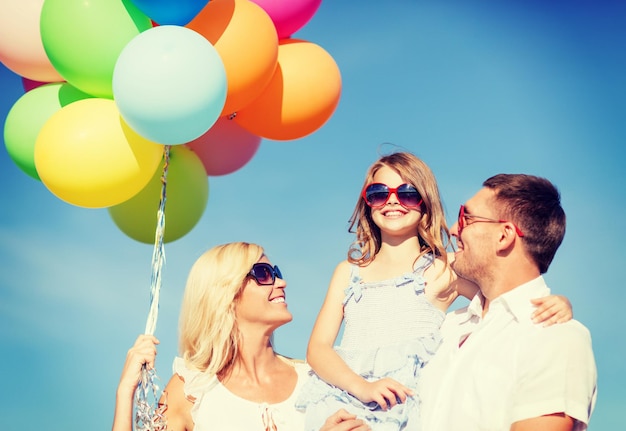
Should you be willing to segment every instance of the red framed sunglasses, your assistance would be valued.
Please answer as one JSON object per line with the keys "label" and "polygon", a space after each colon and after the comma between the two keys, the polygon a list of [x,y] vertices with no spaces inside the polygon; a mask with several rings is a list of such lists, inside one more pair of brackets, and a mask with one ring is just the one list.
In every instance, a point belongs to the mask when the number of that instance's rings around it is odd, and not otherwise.
{"label": "red framed sunglasses", "polygon": [[[473,223],[479,222],[494,223],[510,223],[506,220],[498,220],[480,216],[469,214],[465,211],[465,206],[461,204],[458,216],[458,234],[460,235],[462,231],[465,227],[472,223],[466,223],[466,219],[474,219]],[[523,232],[513,223],[512,223],[518,236],[520,237],[524,237]]]}
{"label": "red framed sunglasses", "polygon": [[392,193],[395,193],[400,204],[404,207],[412,209],[419,208],[423,201],[421,196],[415,187],[409,184],[402,184],[395,188],[392,188],[382,183],[371,183],[363,189],[362,196],[366,203],[373,208],[378,208],[384,206],[389,199]]}

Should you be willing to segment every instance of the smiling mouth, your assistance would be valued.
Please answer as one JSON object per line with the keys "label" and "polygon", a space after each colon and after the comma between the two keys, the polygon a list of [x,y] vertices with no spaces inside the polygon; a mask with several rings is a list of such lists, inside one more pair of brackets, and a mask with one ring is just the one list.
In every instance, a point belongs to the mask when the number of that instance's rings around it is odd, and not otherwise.
{"label": "smiling mouth", "polygon": [[401,211],[397,210],[391,210],[383,213],[383,216],[388,217],[399,217],[404,215],[405,213]]}
{"label": "smiling mouth", "polygon": [[282,297],[277,297],[270,300],[271,303],[285,303],[285,297],[280,296]]}

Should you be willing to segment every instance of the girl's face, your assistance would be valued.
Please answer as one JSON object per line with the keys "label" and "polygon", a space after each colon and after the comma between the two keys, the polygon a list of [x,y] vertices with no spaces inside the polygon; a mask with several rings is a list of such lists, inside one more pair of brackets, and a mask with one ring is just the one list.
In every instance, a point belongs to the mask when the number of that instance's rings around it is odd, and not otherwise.
{"label": "girl's face", "polygon": [[[292,316],[287,307],[285,292],[286,282],[274,274],[274,280],[272,284],[260,284],[253,276],[248,276],[235,306],[235,310],[238,327],[245,333],[245,328],[252,327],[257,327],[263,330],[268,329],[270,334],[275,329],[292,320]],[[273,271],[274,267],[265,255],[257,262],[269,264]],[[271,283],[271,278],[268,280],[262,280],[261,282]],[[270,270],[267,274],[272,274]]]}
{"label": "girl's face", "polygon": [[[382,207],[371,208],[372,221],[380,228],[383,241],[385,240],[385,236],[401,237],[412,236],[417,236],[417,227],[421,218],[421,206],[418,208],[407,208],[400,204],[396,193],[391,193],[386,203]],[[387,166],[383,166],[374,175],[372,183],[381,183],[386,185],[390,188],[396,188],[406,182],[397,172]]]}

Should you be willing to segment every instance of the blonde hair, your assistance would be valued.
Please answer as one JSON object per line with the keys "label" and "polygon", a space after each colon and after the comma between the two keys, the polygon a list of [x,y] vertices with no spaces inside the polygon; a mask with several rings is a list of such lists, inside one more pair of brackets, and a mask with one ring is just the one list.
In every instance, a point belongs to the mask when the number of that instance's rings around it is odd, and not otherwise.
{"label": "blonde hair", "polygon": [[239,344],[241,339],[235,316],[235,304],[244,286],[246,275],[254,263],[258,262],[264,253],[263,248],[257,245],[243,242],[236,242],[217,246],[207,251],[196,260],[189,273],[182,302],[179,324],[179,346],[181,354],[187,364],[210,375],[215,375],[231,366],[237,357]]}
{"label": "blonde hair", "polygon": [[[423,200],[421,206],[422,216],[417,227],[417,233],[420,244],[420,254],[416,258],[428,252],[432,252],[436,256],[442,258],[447,266],[447,248],[450,243],[450,234],[447,226],[436,180],[430,168],[420,159],[408,152],[396,152],[391,154],[383,156],[368,169],[361,191],[371,183],[378,170],[385,166],[394,170],[406,182],[416,187]],[[362,192],[349,222],[349,233],[356,233],[356,238],[348,250],[348,262],[364,266],[371,262],[380,249],[381,245],[381,234],[380,229],[373,221],[371,215],[371,209],[361,196]]]}

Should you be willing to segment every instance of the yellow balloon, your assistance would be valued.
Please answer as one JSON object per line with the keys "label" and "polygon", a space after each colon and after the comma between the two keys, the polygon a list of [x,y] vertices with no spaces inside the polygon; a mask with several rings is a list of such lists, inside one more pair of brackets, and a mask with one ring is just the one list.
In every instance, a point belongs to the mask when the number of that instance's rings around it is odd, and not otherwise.
{"label": "yellow balloon", "polygon": [[160,163],[163,152],[163,146],[143,138],[124,123],[114,101],[109,99],[92,98],[80,100],[64,107],[52,115],[43,126],[35,142],[34,157],[35,165],[41,181],[55,196],[68,203],[78,206],[92,208],[103,208],[119,204],[129,199],[142,190],[150,180]]}

